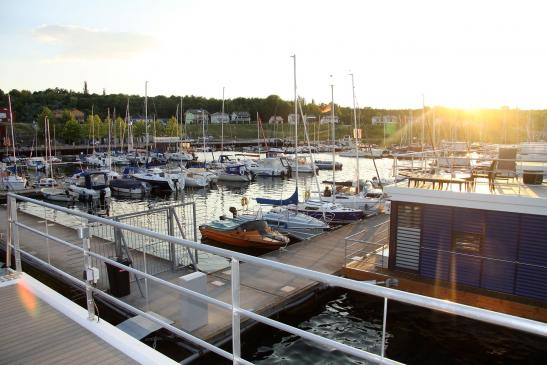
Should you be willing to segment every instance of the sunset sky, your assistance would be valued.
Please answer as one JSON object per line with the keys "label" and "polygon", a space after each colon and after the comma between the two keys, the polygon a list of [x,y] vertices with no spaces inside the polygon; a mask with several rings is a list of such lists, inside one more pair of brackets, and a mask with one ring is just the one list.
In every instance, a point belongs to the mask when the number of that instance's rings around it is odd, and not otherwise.
{"label": "sunset sky", "polygon": [[423,93],[426,104],[462,107],[492,107],[547,108],[547,20],[547,4],[541,1],[259,1],[128,1],[46,1],[0,0],[2,56],[0,60],[0,89],[8,91],[14,88],[34,90],[57,87],[81,90],[86,79],[91,92],[144,94],[144,81],[149,80],[149,95],[192,95],[221,98],[224,85],[227,97],[263,97],[276,93],[285,99],[292,99],[292,53],[297,55],[298,94],[308,101],[330,102],[330,75],[333,75],[335,102],[348,106],[352,104],[350,71],[355,74],[357,105],[390,108],[421,108]]}

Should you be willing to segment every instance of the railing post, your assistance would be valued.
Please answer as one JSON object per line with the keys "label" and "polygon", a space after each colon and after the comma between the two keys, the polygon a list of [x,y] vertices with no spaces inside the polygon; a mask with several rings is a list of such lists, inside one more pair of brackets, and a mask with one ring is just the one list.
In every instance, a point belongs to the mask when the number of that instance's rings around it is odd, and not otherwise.
{"label": "railing post", "polygon": [[[197,226],[196,222],[197,222],[196,210],[196,206],[195,202],[192,202],[193,222],[193,227],[194,235],[193,239],[197,242]],[[196,265],[197,264],[199,263],[198,258],[198,250],[196,249],[194,251]]]}
{"label": "railing post", "polygon": [[238,259],[232,257],[231,262],[231,283],[232,305],[232,344],[233,364],[237,364],[241,356],[240,329],[240,316],[239,312],[240,304],[240,284],[239,261]]}
{"label": "railing post", "polygon": [[384,301],[383,320],[382,330],[381,351],[381,355],[382,361],[385,356],[385,342],[386,332],[387,312],[387,307],[388,301],[387,297],[384,297]]}
{"label": "railing post", "polygon": [[85,276],[86,298],[88,314],[88,320],[95,320],[95,310],[94,303],[92,295],[93,293],[92,288],[93,278],[89,276],[92,265],[92,258],[88,253],[90,250],[90,240],[91,236],[87,219],[82,218],[82,224],[78,231],[79,237],[82,241],[82,245],[84,257],[84,270],[86,277]]}
{"label": "railing post", "polygon": [[6,250],[8,256],[6,261],[7,267],[11,267],[11,251],[12,247],[15,260],[15,267],[17,272],[22,272],[21,257],[20,253],[19,236],[18,226],[15,224],[17,221],[17,202],[15,196],[8,195],[9,224],[11,228],[10,231],[8,245],[9,249]]}
{"label": "railing post", "polygon": [[[121,259],[123,256],[122,243],[121,234],[122,234],[121,230],[117,227],[113,227],[114,231],[115,252],[115,256]],[[117,219],[114,219],[115,222],[119,222],[119,219],[115,218]]]}
{"label": "railing post", "polygon": [[[167,217],[168,235],[172,237],[174,237],[174,212],[172,207],[170,207],[167,211]],[[171,262],[172,270],[174,270],[177,268],[176,255],[175,245],[173,242],[169,242],[169,258]]]}

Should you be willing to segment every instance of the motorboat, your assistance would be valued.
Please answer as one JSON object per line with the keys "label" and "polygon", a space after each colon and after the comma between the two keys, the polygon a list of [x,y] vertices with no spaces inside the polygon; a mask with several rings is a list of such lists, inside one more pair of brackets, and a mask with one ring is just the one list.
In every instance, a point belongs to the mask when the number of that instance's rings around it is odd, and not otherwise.
{"label": "motorboat", "polygon": [[249,172],[244,164],[232,164],[224,167],[224,169],[217,172],[218,177],[218,181],[244,182],[249,182],[253,180],[253,176],[250,171]]}
{"label": "motorboat", "polygon": [[[237,221],[249,221],[259,219],[265,220],[271,228],[272,228],[295,239],[302,240],[309,239],[323,233],[323,232],[331,227],[328,224],[318,219],[312,217],[308,215],[299,213],[280,206],[281,207],[273,207],[270,211],[264,212],[261,210],[254,214],[244,213],[240,215],[236,213],[233,219]],[[230,211],[234,214],[235,208],[230,208]]]}
{"label": "motorboat", "polygon": [[265,220],[253,220],[242,222],[229,219],[222,219],[198,226],[203,238],[238,247],[248,248],[275,249],[285,246],[289,243],[288,237],[270,228]]}
{"label": "motorboat", "polygon": [[254,165],[249,168],[251,172],[257,176],[276,177],[285,177],[290,175],[291,168],[288,162],[285,158],[275,157],[268,157],[255,161]]}
{"label": "motorboat", "polygon": [[111,192],[108,185],[109,183],[108,174],[105,172],[82,172],[79,177],[80,183],[73,183],[68,186],[69,193],[73,196],[82,201],[88,201],[97,199],[110,198]]}
{"label": "motorboat", "polygon": [[0,190],[7,191],[17,191],[24,190],[27,185],[27,179],[23,177],[13,174],[9,172],[2,172],[0,176]]}
{"label": "motorboat", "polygon": [[42,194],[45,199],[53,201],[72,202],[76,201],[79,198],[73,194],[71,194],[68,188],[62,189],[64,188],[47,187],[49,188],[42,188],[41,191]]}
{"label": "motorboat", "polygon": [[323,221],[329,224],[348,224],[365,218],[364,210],[345,207],[339,204],[331,202],[327,202],[320,200],[311,199],[304,202],[288,205],[286,209],[308,215]]}
{"label": "motorboat", "polygon": [[344,157],[353,157],[376,158],[380,158],[384,155],[385,151],[385,150],[378,148],[369,148],[362,150],[360,149],[356,151],[354,149],[345,151],[339,153],[339,156]]}
{"label": "motorboat", "polygon": [[[205,175],[199,172],[192,171],[195,169],[189,169],[182,172],[185,179],[185,187],[192,188],[203,188],[209,186],[214,179],[211,175]],[[213,175],[215,174],[210,173]]]}
{"label": "motorboat", "polygon": [[[319,170],[332,170],[333,168],[333,162],[329,160],[315,160],[315,164]],[[337,170],[342,170],[343,164],[339,162],[335,161],[334,164],[334,169]]]}
{"label": "motorboat", "polygon": [[148,182],[140,181],[134,179],[128,178],[118,178],[110,181],[110,187],[113,192],[124,194],[137,195],[142,195],[146,194],[151,191],[152,187]]}
{"label": "motorboat", "polygon": [[[299,157],[301,158],[298,158],[298,171],[301,173],[317,173],[319,169],[316,165],[307,159],[303,157]],[[289,164],[292,170],[295,171],[297,167],[296,166],[296,161],[293,159],[289,159]]]}
{"label": "motorboat", "polygon": [[175,191],[177,188],[170,174],[165,172],[158,168],[152,168],[154,169],[149,169],[144,172],[133,173],[132,176],[136,179],[140,181],[145,182],[151,185],[154,189]]}
{"label": "motorboat", "polygon": [[181,152],[167,153],[166,152],[165,157],[170,161],[183,162],[188,161],[192,161],[195,157],[191,154],[186,152],[180,151]]}
{"label": "motorboat", "polygon": [[48,177],[42,177],[44,178],[40,178],[34,185],[34,186],[39,187],[54,187],[56,184],[57,186],[57,182],[54,178]]}
{"label": "motorboat", "polygon": [[49,165],[43,157],[32,157],[26,160],[26,164],[27,168],[31,169],[40,170],[44,170],[49,167]]}

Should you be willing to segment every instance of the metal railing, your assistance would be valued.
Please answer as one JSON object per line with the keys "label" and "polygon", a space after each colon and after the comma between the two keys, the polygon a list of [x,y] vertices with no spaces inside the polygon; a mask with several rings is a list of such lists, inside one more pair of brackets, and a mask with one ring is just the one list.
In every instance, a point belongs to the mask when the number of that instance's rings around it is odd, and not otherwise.
{"label": "metal railing", "polygon": [[387,264],[387,252],[389,244],[389,226],[390,220],[374,226],[365,228],[365,229],[344,238],[345,250],[344,256],[345,258],[345,267],[365,270],[365,268],[372,268],[378,266],[385,268]]}
{"label": "metal railing", "polygon": [[[227,250],[151,231],[141,228],[57,206],[14,194],[8,193],[8,224],[9,222],[6,264],[11,267],[11,253],[15,259],[15,270],[22,271],[21,254],[52,270],[78,285],[85,287],[90,320],[96,318],[92,294],[98,295],[127,310],[144,317],[180,337],[230,360],[235,364],[251,364],[246,360],[241,358],[240,324],[244,317],[303,338],[329,348],[338,350],[365,360],[385,364],[399,364],[399,362],[385,357],[385,344],[388,300],[393,300],[430,309],[444,312],[547,337],[547,324],[492,311],[374,285],[370,283],[356,281]],[[271,269],[313,280],[317,282],[384,298],[384,304],[381,347],[380,355],[329,339],[266,317],[250,309],[241,308],[240,299],[240,262],[250,265]],[[138,308],[108,294],[92,285],[92,280],[83,281],[69,274],[37,257],[31,252],[22,249],[20,243],[20,230],[32,232],[80,253],[85,258],[83,266],[86,270],[90,268],[89,256],[148,280],[158,285],[171,290],[178,296],[183,295],[210,305],[216,306],[230,313],[232,332],[232,349],[231,353]],[[143,272],[96,253],[90,250],[88,228],[89,219],[118,229],[148,236],[152,239],[162,240],[191,249],[195,249],[230,258],[231,262],[230,278],[231,304],[201,293],[187,289],[176,284]],[[36,232],[34,228],[20,222],[17,217],[17,201],[24,201],[72,214],[80,218],[82,223],[79,237],[81,246],[44,232]]]}

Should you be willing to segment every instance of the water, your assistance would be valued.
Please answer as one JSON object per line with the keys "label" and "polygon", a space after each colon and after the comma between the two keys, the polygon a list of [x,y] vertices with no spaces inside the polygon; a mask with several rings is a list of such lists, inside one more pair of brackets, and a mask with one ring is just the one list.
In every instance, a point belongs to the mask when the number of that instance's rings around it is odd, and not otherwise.
{"label": "water", "polygon": [[[139,212],[181,202],[196,202],[196,222],[197,226],[214,220],[225,214],[231,216],[228,210],[230,206],[255,212],[259,209],[254,198],[263,197],[280,199],[289,197],[294,191],[296,176],[286,179],[267,177],[257,177],[255,181],[247,184],[219,182],[216,187],[196,190],[186,189],[183,194],[171,193],[153,193],[146,197],[135,199],[113,195],[108,212],[108,216]],[[215,271],[227,267],[227,260],[204,252],[199,252],[200,269],[206,271]],[[343,163],[343,170],[334,172],[336,180],[355,180],[356,158],[337,157],[337,161]],[[306,174],[300,173],[298,181],[300,199],[304,199],[304,192],[310,191],[312,198],[318,190],[313,174]],[[372,179],[376,174],[372,160],[368,159],[359,159],[361,179]],[[384,178],[390,178],[393,159],[376,159],[379,175]],[[50,216],[55,216],[56,221],[69,226],[75,226],[80,224],[80,220],[69,216],[52,212],[45,212]],[[320,170],[317,179],[322,190],[322,180],[332,180],[332,171]],[[23,204],[22,208],[43,216],[45,209]],[[198,153],[199,160],[211,161],[213,157],[211,153]],[[314,155],[315,159],[326,160],[331,160],[333,155],[326,153]],[[73,208],[83,211],[89,211],[89,207],[82,203],[78,203]],[[65,168],[58,173],[69,174],[74,172],[76,166]],[[242,208],[241,197],[247,197],[249,205]],[[213,153],[214,158],[218,159],[218,153]]]}
{"label": "water", "polygon": [[[386,357],[407,364],[437,365],[464,364],[537,364],[544,363],[547,353],[547,348],[543,338],[447,314],[390,301],[388,307],[386,341]],[[383,299],[377,298],[358,293],[332,290],[331,297],[324,301],[299,308],[297,312],[281,315],[280,321],[311,332],[376,354],[380,354],[382,329]],[[243,336],[243,358],[257,364],[308,364],[321,365],[344,364],[369,364],[365,361],[335,350],[326,349],[308,340],[264,326],[259,326]],[[210,355],[194,364],[226,364],[231,363],[216,356]]]}

